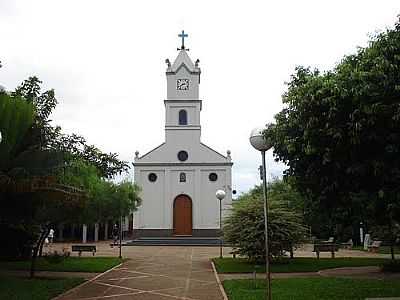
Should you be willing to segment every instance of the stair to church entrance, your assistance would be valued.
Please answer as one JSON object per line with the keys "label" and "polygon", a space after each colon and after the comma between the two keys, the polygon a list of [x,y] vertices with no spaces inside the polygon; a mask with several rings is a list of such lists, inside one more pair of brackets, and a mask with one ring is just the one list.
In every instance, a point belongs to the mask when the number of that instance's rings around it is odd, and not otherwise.
{"label": "stair to church entrance", "polygon": [[[125,241],[124,246],[220,246],[220,239],[213,237],[202,237],[175,236],[171,237],[143,237],[137,238],[133,240]],[[228,245],[223,245],[226,246]]]}

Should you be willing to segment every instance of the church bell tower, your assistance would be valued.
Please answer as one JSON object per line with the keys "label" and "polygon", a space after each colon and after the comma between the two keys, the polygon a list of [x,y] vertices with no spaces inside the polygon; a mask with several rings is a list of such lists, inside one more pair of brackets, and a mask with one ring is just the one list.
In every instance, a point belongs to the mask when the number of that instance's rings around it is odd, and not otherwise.
{"label": "church bell tower", "polygon": [[198,65],[200,60],[193,63],[187,52],[189,51],[184,44],[184,40],[188,35],[183,32],[178,36],[182,38],[182,43],[181,48],[178,48],[179,54],[172,65],[168,59],[166,60],[167,66],[166,74],[167,80],[167,98],[164,102],[166,111],[166,119],[165,129],[167,142],[177,138],[177,135],[182,136],[187,136],[187,141],[200,142],[201,129],[200,122],[200,113],[202,106],[202,102],[199,98],[199,88],[201,71]]}
{"label": "church bell tower", "polygon": [[[174,61],[166,60],[167,95],[164,101],[165,109],[165,141],[151,150],[140,156],[139,151],[135,152],[134,171],[134,180],[141,188],[141,197],[143,201],[137,212],[134,213],[134,234],[138,237],[192,236],[205,237],[214,237],[218,235],[220,218],[219,211],[222,207],[222,217],[229,211],[231,203],[232,180],[231,175],[232,164],[231,151],[227,151],[226,156],[201,142],[201,128],[200,115],[202,108],[202,101],[199,96],[200,75],[199,60],[192,61],[184,44],[187,34],[183,31],[179,36],[182,40],[182,44]],[[215,201],[215,192],[221,189],[226,190],[226,198],[221,202]]]}

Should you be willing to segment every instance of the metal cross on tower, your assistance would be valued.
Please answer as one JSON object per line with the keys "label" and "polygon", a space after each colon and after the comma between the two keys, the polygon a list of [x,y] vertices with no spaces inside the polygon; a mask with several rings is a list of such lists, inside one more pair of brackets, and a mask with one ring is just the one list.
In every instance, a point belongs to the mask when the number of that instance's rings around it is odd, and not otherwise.
{"label": "metal cross on tower", "polygon": [[179,35],[178,33],[178,37],[181,37],[182,41],[182,44],[180,49],[183,49],[181,50],[185,49],[184,41],[185,37],[188,37],[188,34],[184,32],[184,30],[182,30],[182,31]]}

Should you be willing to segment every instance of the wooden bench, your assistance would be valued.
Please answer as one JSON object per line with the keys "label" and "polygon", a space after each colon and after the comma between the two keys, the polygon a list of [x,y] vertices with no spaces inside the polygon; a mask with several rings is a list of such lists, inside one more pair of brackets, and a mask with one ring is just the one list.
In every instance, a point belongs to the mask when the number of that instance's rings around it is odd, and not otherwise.
{"label": "wooden bench", "polygon": [[382,241],[374,241],[369,245],[368,246],[368,251],[373,252],[375,253],[376,251],[377,253],[382,243]]}
{"label": "wooden bench", "polygon": [[353,243],[352,239],[349,239],[347,242],[343,243],[340,244],[343,249],[352,249],[353,245]]}
{"label": "wooden bench", "polygon": [[96,246],[94,245],[72,245],[72,252],[79,252],[79,256],[81,256],[81,253],[84,252],[92,252],[93,257],[94,256],[96,251]]}
{"label": "wooden bench", "polygon": [[313,252],[316,252],[317,258],[318,260],[320,256],[320,252],[331,252],[331,257],[334,258],[335,256],[335,252],[337,252],[339,248],[339,246],[338,244],[330,243],[321,243],[317,244],[314,244],[314,248]]}

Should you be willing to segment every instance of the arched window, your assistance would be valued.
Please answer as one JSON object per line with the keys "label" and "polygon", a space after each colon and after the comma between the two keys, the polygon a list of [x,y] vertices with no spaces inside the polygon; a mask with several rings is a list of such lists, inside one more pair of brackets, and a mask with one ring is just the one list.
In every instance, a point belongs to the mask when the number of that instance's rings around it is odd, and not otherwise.
{"label": "arched window", "polygon": [[187,125],[187,111],[185,110],[180,110],[179,113],[179,125]]}
{"label": "arched window", "polygon": [[180,173],[179,177],[179,181],[182,182],[186,182],[186,174],[182,172],[183,173]]}

